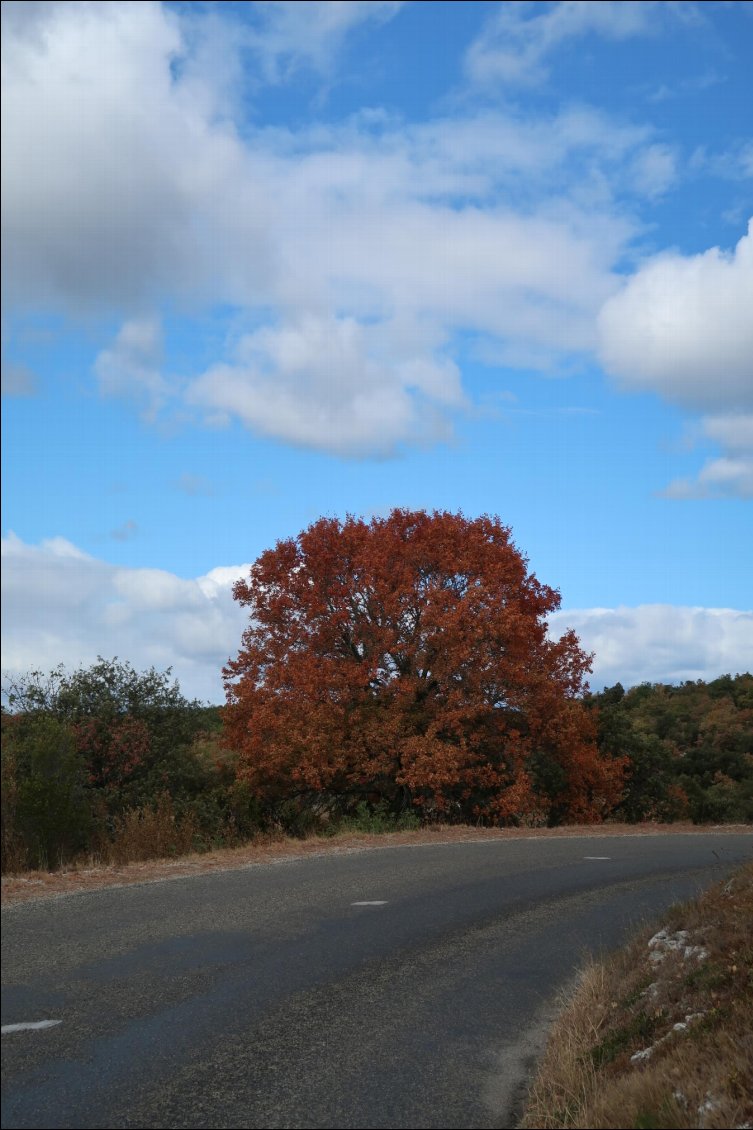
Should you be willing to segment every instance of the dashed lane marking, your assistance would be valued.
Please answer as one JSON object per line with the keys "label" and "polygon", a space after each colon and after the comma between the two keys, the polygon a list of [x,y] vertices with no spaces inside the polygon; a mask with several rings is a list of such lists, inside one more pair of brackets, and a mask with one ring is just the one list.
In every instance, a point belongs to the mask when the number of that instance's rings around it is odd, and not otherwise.
{"label": "dashed lane marking", "polygon": [[63,1021],[49,1019],[35,1022],[22,1022],[4,1025],[1,1026],[0,1031],[2,1035],[28,1030],[38,1030],[47,1029],[59,1025]]}

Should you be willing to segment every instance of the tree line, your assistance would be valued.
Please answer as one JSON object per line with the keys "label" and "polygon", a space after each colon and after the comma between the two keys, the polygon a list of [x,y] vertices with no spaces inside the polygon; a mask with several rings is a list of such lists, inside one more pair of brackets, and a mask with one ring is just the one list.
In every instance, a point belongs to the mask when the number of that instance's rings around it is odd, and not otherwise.
{"label": "tree line", "polygon": [[321,520],[262,554],[233,594],[250,614],[238,655],[224,670],[227,704],[221,709],[185,699],[169,671],[137,672],[127,661],[103,659],[81,671],[34,672],[8,683],[3,714],[2,868],[52,867],[84,854],[115,861],[236,844],[261,833],[331,831],[344,826],[377,829],[436,822],[535,826],[615,820],[753,821],[753,677],[749,674],[675,686],[645,684],[626,691],[619,685],[588,695],[586,680],[591,661],[572,631],[552,639],[546,619],[560,605],[557,591],[539,582],[500,519],[397,509],[386,517]]}
{"label": "tree line", "polygon": [[[340,826],[385,830],[437,820],[509,824],[560,823],[568,817],[552,810],[544,821],[523,810],[490,820],[460,812],[396,811],[371,782],[345,796],[316,791],[304,797],[297,787],[257,793],[250,785],[237,752],[228,747],[221,709],[185,699],[167,672],[138,672],[118,659],[101,661],[70,676],[58,670],[43,678],[34,673],[15,683],[27,692],[2,712],[2,870],[57,867],[82,855],[119,861],[241,844],[259,834],[282,831],[294,835],[336,830]],[[598,754],[620,760],[622,771],[619,795],[596,819],[627,822],[691,820],[696,823],[753,822],[753,675],[745,674],[680,685],[644,684],[625,691],[620,683],[582,700],[595,725]]]}
{"label": "tree line", "polygon": [[53,868],[84,854],[115,862],[194,850],[247,839],[258,828],[254,802],[236,775],[231,755],[219,748],[220,709],[185,699],[169,671],[136,671],[127,661],[100,659],[90,667],[69,673],[61,667],[47,673],[35,671],[8,682],[2,716],[2,869]]}
{"label": "tree line", "polygon": [[600,747],[626,759],[626,774],[622,797],[613,814],[627,821],[689,819],[697,823],[753,822],[753,675],[746,673],[733,676],[727,674],[710,682],[687,681],[679,686],[643,683],[626,691],[620,683],[585,698],[585,704],[597,719],[597,739]]}

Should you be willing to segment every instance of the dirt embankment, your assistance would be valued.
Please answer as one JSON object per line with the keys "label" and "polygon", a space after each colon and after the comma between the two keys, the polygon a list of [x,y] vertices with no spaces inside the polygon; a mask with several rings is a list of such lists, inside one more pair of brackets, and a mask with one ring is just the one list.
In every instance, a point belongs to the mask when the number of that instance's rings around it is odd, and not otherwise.
{"label": "dirt embankment", "polygon": [[551,1032],[548,1046],[531,1089],[522,1128],[703,1128],[709,1130],[753,1127],[753,867],[748,865],[690,902],[677,906],[606,961],[594,961],[586,967]]}

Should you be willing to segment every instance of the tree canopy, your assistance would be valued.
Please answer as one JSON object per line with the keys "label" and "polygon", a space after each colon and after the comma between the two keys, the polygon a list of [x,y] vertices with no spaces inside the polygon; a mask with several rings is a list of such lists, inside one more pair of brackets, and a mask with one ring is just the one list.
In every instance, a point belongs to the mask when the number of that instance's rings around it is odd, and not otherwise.
{"label": "tree canopy", "polygon": [[211,731],[219,728],[219,710],[184,698],[170,671],[137,671],[126,661],[99,658],[92,666],[69,672],[62,665],[46,673],[38,670],[6,678],[5,695],[9,709],[2,711],[2,772],[1,841],[3,869],[22,869],[27,866],[56,866],[86,850],[104,857],[124,850],[133,858],[148,858],[150,853],[171,850],[175,843],[197,842],[248,826],[225,767],[216,764]]}
{"label": "tree canopy", "polygon": [[47,673],[35,671],[8,681],[7,698],[12,710],[28,719],[39,714],[48,715],[72,727],[78,750],[85,759],[90,785],[116,794],[121,805],[135,804],[155,791],[156,785],[149,777],[156,777],[164,784],[180,770],[180,753],[206,726],[204,719],[206,712],[199,702],[187,700],[182,694],[177,682],[171,679],[171,670],[159,671],[154,668],[139,673],[128,661],[99,658],[92,666],[68,672],[61,666]]}
{"label": "tree canopy", "polygon": [[746,672],[733,676],[728,674],[708,683],[688,681],[678,686],[645,683],[625,691],[620,683],[586,699],[586,705],[596,713],[599,745],[626,758],[626,788],[615,815],[631,821],[657,818],[663,820],[690,818],[695,822],[753,821],[753,676]]}
{"label": "tree canopy", "polygon": [[414,806],[428,815],[498,822],[596,819],[616,802],[621,789],[621,764],[597,754],[593,723],[579,700],[590,661],[571,630],[555,641],[547,637],[547,616],[560,605],[559,593],[537,580],[500,519],[398,509],[371,520],[321,518],[295,538],[284,540],[260,556],[247,579],[237,582],[233,595],[251,614],[239,654],[224,670],[228,701],[225,719],[226,742],[239,752],[240,771],[267,801],[290,798],[344,808],[365,798],[388,802],[396,811]]}

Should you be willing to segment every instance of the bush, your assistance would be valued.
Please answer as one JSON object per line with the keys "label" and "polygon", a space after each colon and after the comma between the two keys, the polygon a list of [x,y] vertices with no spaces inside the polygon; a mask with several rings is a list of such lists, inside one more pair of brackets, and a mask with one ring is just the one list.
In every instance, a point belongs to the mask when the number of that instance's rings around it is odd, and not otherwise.
{"label": "bush", "polygon": [[3,757],[3,870],[59,865],[62,859],[87,850],[103,858],[150,858],[163,847],[168,852],[182,850],[182,845],[205,847],[238,840],[253,823],[234,794],[235,773],[227,758],[221,766],[216,758],[220,711],[186,699],[168,671],[137,672],[128,662],[100,659],[93,666],[68,673],[61,666],[45,675],[37,670],[7,681],[6,695],[13,714],[3,713],[3,730],[7,736]]}
{"label": "bush", "polygon": [[87,778],[84,760],[76,748],[75,737],[71,727],[49,715],[37,715],[6,720],[3,745],[3,869],[42,868],[54,869],[87,846],[93,827],[91,799],[87,792]]}

